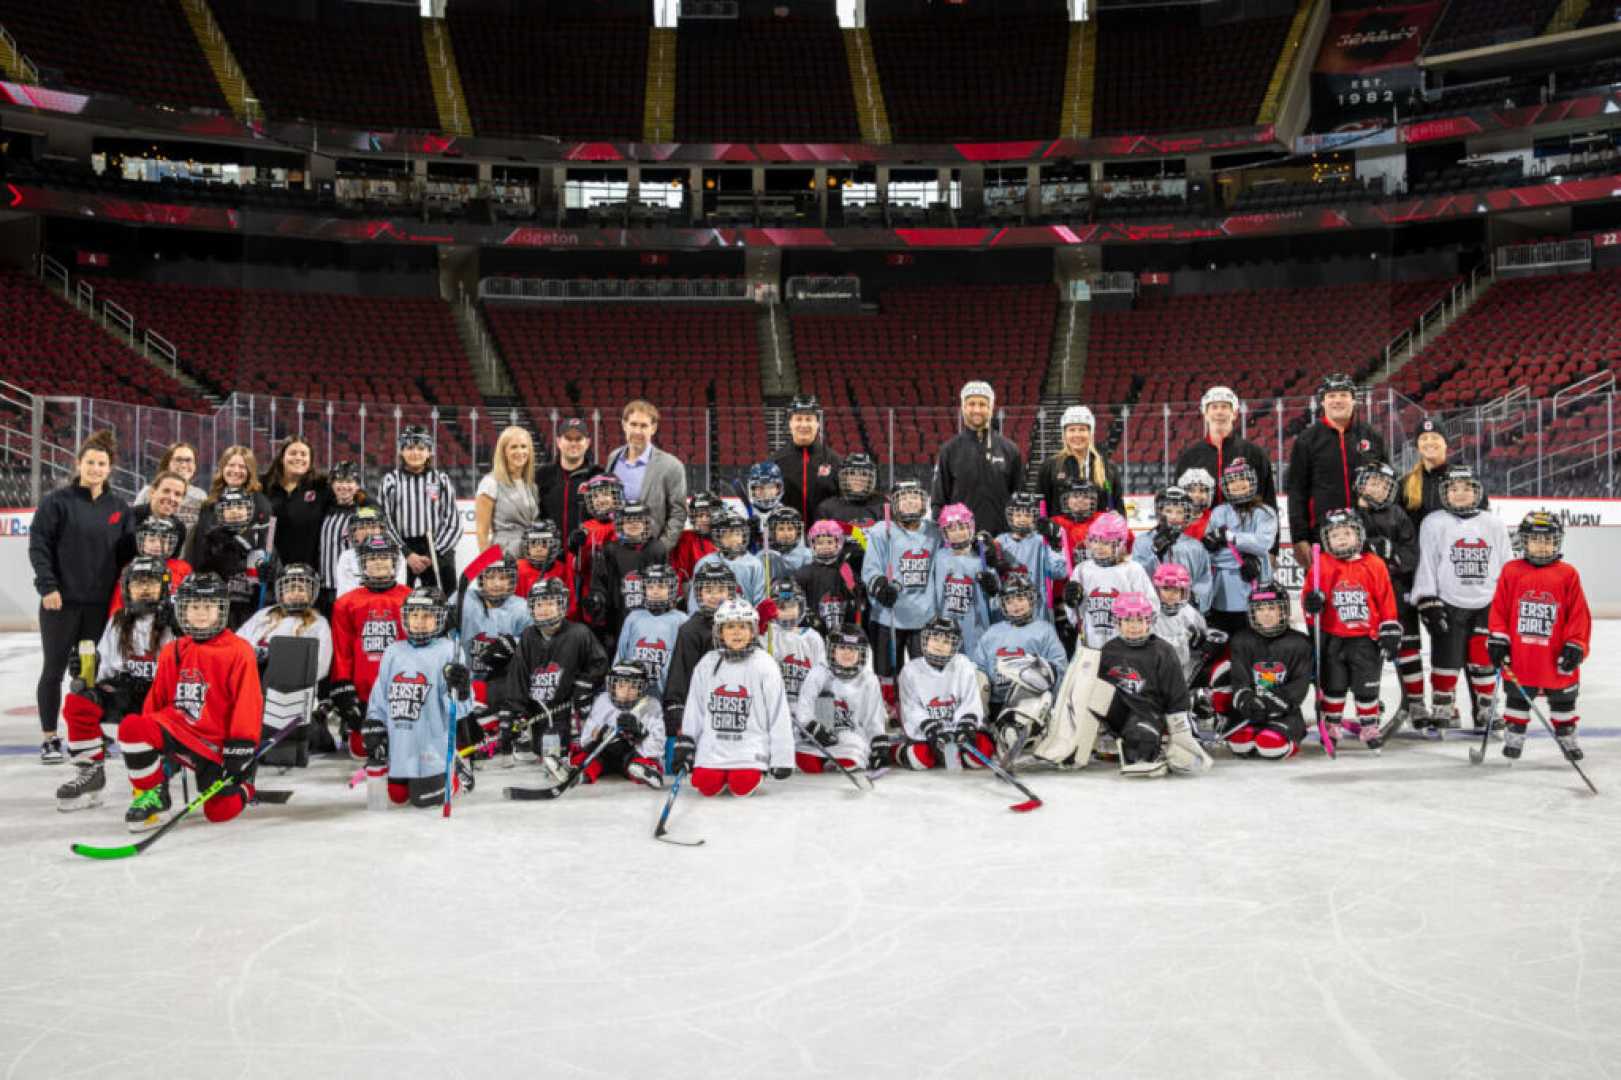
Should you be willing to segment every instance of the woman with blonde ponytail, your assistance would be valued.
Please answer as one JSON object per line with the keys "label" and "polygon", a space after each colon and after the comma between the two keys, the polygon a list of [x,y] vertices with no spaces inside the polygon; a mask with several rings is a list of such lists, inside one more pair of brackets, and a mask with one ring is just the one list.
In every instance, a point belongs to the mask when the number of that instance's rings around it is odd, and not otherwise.
{"label": "woman with blonde ponytail", "polygon": [[1061,419],[1062,444],[1058,452],[1044,462],[1039,472],[1037,487],[1040,494],[1045,499],[1050,513],[1057,513],[1062,493],[1071,481],[1087,480],[1099,491],[1098,511],[1112,510],[1125,513],[1124,495],[1118,468],[1107,460],[1094,444],[1095,419],[1091,410],[1084,406],[1072,406],[1065,409]]}

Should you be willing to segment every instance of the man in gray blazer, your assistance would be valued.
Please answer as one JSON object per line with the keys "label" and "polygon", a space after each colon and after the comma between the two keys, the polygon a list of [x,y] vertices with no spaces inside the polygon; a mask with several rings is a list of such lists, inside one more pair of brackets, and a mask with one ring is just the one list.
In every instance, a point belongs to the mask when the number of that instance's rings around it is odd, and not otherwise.
{"label": "man in gray blazer", "polygon": [[685,524],[687,484],[684,465],[680,460],[652,445],[659,421],[659,412],[651,402],[638,399],[627,403],[622,412],[622,423],[626,444],[614,450],[607,460],[604,472],[617,477],[623,484],[625,502],[641,502],[646,506],[652,519],[654,532],[672,551]]}

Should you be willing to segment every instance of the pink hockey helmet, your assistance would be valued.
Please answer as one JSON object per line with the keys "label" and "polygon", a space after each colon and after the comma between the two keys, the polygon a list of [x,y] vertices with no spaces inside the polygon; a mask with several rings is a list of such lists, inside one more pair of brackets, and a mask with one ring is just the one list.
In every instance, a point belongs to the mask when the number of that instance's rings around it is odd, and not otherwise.
{"label": "pink hockey helmet", "polygon": [[1130,531],[1125,518],[1115,511],[1109,511],[1099,516],[1090,526],[1087,533],[1088,539],[1125,544],[1130,543]]}
{"label": "pink hockey helmet", "polygon": [[1155,616],[1155,610],[1148,598],[1139,592],[1131,591],[1119,594],[1113,601],[1112,612],[1116,622],[1129,618],[1141,618],[1153,620]]}
{"label": "pink hockey helmet", "polygon": [[839,523],[832,519],[819,519],[811,525],[807,533],[807,542],[822,536],[831,536],[836,538],[842,543],[845,537],[845,532]]}
{"label": "pink hockey helmet", "polygon": [[946,505],[940,511],[938,517],[938,523],[942,531],[953,524],[966,524],[971,531],[976,523],[972,511],[964,504],[959,502]]}
{"label": "pink hockey helmet", "polygon": [[1189,570],[1181,564],[1172,562],[1162,562],[1155,571],[1152,577],[1152,583],[1156,588],[1169,587],[1191,588],[1191,575]]}

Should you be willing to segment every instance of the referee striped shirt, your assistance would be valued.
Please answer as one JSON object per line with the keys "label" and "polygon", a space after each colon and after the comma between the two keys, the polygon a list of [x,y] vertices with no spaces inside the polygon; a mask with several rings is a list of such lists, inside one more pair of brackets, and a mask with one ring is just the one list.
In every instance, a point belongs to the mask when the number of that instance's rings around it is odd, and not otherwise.
{"label": "referee striped shirt", "polygon": [[334,590],[337,584],[336,577],[338,562],[343,552],[349,548],[348,529],[355,512],[356,506],[340,506],[334,504],[323,519],[320,528],[319,545],[320,573],[323,587]]}
{"label": "referee striped shirt", "polygon": [[413,539],[430,538],[433,550],[440,555],[450,555],[454,550],[462,531],[453,485],[447,473],[440,470],[429,470],[416,474],[397,469],[384,475],[378,492],[377,505],[402,545]]}

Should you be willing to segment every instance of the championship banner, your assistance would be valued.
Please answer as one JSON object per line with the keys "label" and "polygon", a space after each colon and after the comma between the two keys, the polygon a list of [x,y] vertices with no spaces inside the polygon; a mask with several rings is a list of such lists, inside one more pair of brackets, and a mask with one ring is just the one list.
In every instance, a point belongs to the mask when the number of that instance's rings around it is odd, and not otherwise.
{"label": "championship banner", "polygon": [[1440,1],[1342,12],[1332,15],[1313,70],[1313,126],[1319,130],[1339,129],[1393,116],[1391,111],[1422,85],[1417,62],[1424,43],[1445,6]]}

